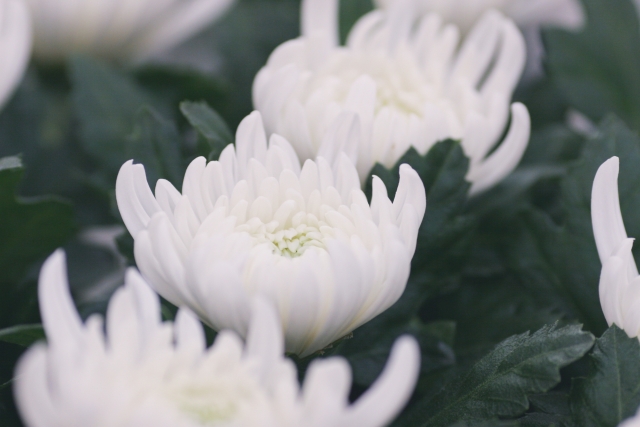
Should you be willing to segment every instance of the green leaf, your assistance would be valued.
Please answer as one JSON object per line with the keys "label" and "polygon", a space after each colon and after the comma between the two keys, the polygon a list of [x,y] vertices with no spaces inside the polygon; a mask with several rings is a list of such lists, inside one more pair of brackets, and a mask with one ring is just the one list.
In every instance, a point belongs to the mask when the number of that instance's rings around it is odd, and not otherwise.
{"label": "green leaf", "polygon": [[194,99],[203,100],[217,109],[225,106],[231,94],[228,85],[209,74],[204,73],[192,68],[180,68],[175,64],[164,65],[160,64],[146,64],[134,70],[136,81],[149,92],[161,97],[172,105],[177,105],[185,99]]}
{"label": "green leaf", "polygon": [[561,314],[538,302],[534,296],[523,290],[513,278],[492,275],[486,280],[474,280],[465,277],[463,284],[453,293],[443,295],[429,300],[423,311],[431,320],[445,318],[454,321],[456,325],[456,337],[454,349],[459,363],[473,363],[490,351],[500,342],[513,335],[532,330],[537,330],[547,324],[553,323],[561,318]]}
{"label": "green leaf", "polygon": [[127,144],[125,148],[126,157],[144,165],[148,181],[155,184],[159,178],[164,178],[179,186],[183,179],[184,172],[180,152],[181,140],[175,125],[170,121],[165,120],[159,113],[149,106],[143,106],[136,115],[133,133],[126,138]]}
{"label": "green leaf", "polygon": [[382,316],[373,320],[353,333],[353,337],[344,341],[338,350],[338,354],[343,355],[351,364],[353,371],[353,378],[355,383],[362,386],[369,386],[378,378],[388,360],[392,345],[399,336],[406,334],[411,335],[419,342],[421,349],[421,373],[426,374],[433,371],[451,366],[455,363],[455,356],[451,348],[456,325],[452,322],[438,322],[426,325],[417,319],[404,323],[396,323]]}
{"label": "green leaf", "polygon": [[[17,189],[23,175],[24,169],[20,159],[16,157],[0,158],[0,242],[0,285],[7,286],[17,284],[23,277],[27,269],[30,265],[46,256],[57,248],[65,244],[75,231],[72,206],[54,198],[43,198],[21,199],[16,196]],[[11,300],[10,295],[5,294],[4,301]]]}
{"label": "green leaf", "polygon": [[425,402],[420,402],[404,415],[403,419],[407,424],[417,427],[445,427],[459,421],[488,420],[495,418],[515,417],[525,412],[529,407],[528,395],[547,391],[559,383],[561,368],[581,358],[593,346],[594,338],[590,333],[582,331],[580,325],[573,325],[560,328],[555,324],[544,327],[532,335],[528,333],[514,336],[502,342],[490,353],[473,366],[469,372],[455,379],[433,398]]}
{"label": "green leaf", "polygon": [[152,97],[139,87],[133,79],[104,64],[85,57],[74,57],[70,63],[73,105],[79,124],[81,144],[86,152],[98,161],[106,174],[107,186],[112,186],[117,173],[124,162],[130,159],[126,156],[129,135],[133,132],[138,111],[144,105],[154,105]]}
{"label": "green leaf", "polygon": [[590,371],[587,378],[575,380],[571,392],[571,408],[574,421],[576,426],[585,427],[615,427],[623,420],[635,414],[640,404],[640,344],[637,338],[629,338],[626,333],[614,325],[604,333],[602,337],[598,339],[590,356]]}
{"label": "green leaf", "polygon": [[598,287],[601,267],[593,235],[590,210],[592,184],[597,170],[609,157],[618,156],[621,160],[619,187],[621,206],[627,230],[630,236],[640,236],[640,224],[636,214],[640,208],[640,170],[637,166],[640,162],[640,139],[618,119],[610,118],[603,122],[596,137],[587,141],[579,160],[572,164],[561,183],[560,209],[556,219],[537,209],[522,213],[520,226],[513,229],[505,251],[511,269],[533,293],[549,306],[559,308],[570,317],[579,319],[593,332],[601,334],[607,327],[600,305]]}
{"label": "green leaf", "polygon": [[554,82],[571,104],[577,109],[597,121],[613,111],[621,117],[633,128],[640,129],[640,28],[637,11],[632,0],[583,0],[589,23],[581,33],[576,33],[559,30],[547,30],[544,34],[547,50],[548,69]]}
{"label": "green leaf", "polygon": [[180,109],[189,122],[209,144],[210,150],[209,160],[217,160],[224,148],[228,145],[233,143],[234,139],[231,131],[222,117],[205,102],[190,102],[186,101],[180,104]]}
{"label": "green leaf", "polygon": [[45,333],[42,325],[20,325],[0,330],[0,341],[15,344],[24,347],[28,347],[37,341],[45,339]]}
{"label": "green leaf", "polygon": [[531,405],[531,411],[518,420],[521,427],[558,427],[565,426],[570,417],[569,395],[561,392],[550,392],[543,394],[530,396],[529,398]]}

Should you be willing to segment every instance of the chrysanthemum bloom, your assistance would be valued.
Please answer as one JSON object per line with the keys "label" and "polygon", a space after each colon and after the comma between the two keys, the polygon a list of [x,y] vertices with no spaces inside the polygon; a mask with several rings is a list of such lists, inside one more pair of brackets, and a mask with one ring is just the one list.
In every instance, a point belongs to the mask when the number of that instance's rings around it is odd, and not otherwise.
{"label": "chrysanthemum bloom", "polygon": [[601,304],[605,317],[610,326],[615,324],[622,329],[631,337],[640,337],[640,278],[632,253],[633,239],[627,236],[620,209],[617,180],[619,168],[619,159],[615,156],[606,162],[599,168],[593,184],[591,205],[593,229],[598,251],[602,264],[602,269],[599,287],[599,292]]}
{"label": "chrysanthemum bloom", "polygon": [[420,16],[409,2],[398,3],[386,11],[376,10],[362,17],[351,32],[346,46],[338,45],[337,16],[337,0],[304,0],[302,6],[302,36],[278,47],[255,79],[253,91],[254,106],[263,114],[268,132],[278,133],[290,140],[301,159],[313,158],[319,153],[338,150],[331,135],[360,127],[361,137],[352,159],[356,161],[360,179],[364,181],[376,162],[391,168],[411,146],[424,155],[437,141],[449,138],[460,139],[471,164],[468,178],[472,183],[471,193],[483,191],[501,180],[517,166],[528,143],[531,122],[527,110],[522,104],[511,105],[511,126],[504,141],[500,142],[510,117],[510,99],[523,69],[526,55],[523,37],[514,24],[496,11],[488,12],[459,46],[459,31],[454,25],[444,25],[437,15]]}
{"label": "chrysanthemum bloom", "polygon": [[235,146],[228,146],[217,161],[207,163],[204,158],[195,159],[187,170],[181,193],[165,180],[158,181],[154,196],[147,183],[143,166],[128,162],[121,168],[116,185],[117,203],[124,222],[135,241],[135,258],[142,273],[158,293],[177,306],[188,306],[216,330],[232,329],[244,336],[248,325],[250,300],[260,294],[276,306],[284,327],[287,351],[306,356],[345,336],[392,305],[403,293],[409,274],[418,231],[426,209],[425,189],[417,173],[406,164],[401,168],[399,185],[393,204],[381,179],[374,178],[371,206],[361,188],[355,168],[343,152],[337,152],[335,158],[307,160],[302,167],[291,145],[280,136],[272,135],[268,145],[260,114],[255,112],[240,123]]}
{"label": "chrysanthemum bloom", "polygon": [[48,343],[35,344],[18,363],[14,386],[16,402],[27,427],[194,427],[203,426],[236,427],[348,427],[382,427],[392,420],[402,408],[412,393],[418,375],[420,352],[415,340],[404,336],[396,342],[386,368],[377,383],[353,405],[349,405],[350,369],[345,359],[337,358],[316,361],[310,366],[303,388],[299,388],[295,366],[283,356],[283,341],[280,325],[271,306],[263,301],[254,301],[246,346],[234,332],[223,331],[218,335],[213,346],[207,349],[201,324],[188,309],[179,310],[175,323],[161,321],[159,299],[133,268],[128,272],[125,286],[116,292],[109,303],[105,332],[102,316],[93,315],[83,324],[73,304],[67,284],[64,255],[60,250],[46,262],[41,273],[39,287],[40,307]]}
{"label": "chrysanthemum bloom", "polygon": [[47,61],[60,61],[74,53],[87,53],[111,60],[141,60],[170,48],[185,40],[205,27],[225,12],[234,0],[36,0],[27,0],[33,20],[34,34],[34,55],[39,59]]}
{"label": "chrysanthemum bloom", "polygon": [[[527,41],[527,65],[523,79],[535,79],[544,73],[543,66],[544,48],[540,35],[540,28],[544,26],[551,26],[574,30],[579,28],[584,24],[585,14],[579,0],[410,0],[416,2],[419,12],[423,14],[438,13],[444,21],[458,26],[463,33],[469,31],[485,12],[490,9],[497,9],[515,21],[524,33]],[[387,8],[393,4],[404,0],[374,0],[378,7]]]}
{"label": "chrysanthemum bloom", "polygon": [[26,6],[22,0],[0,0],[0,109],[11,95],[21,80],[29,60],[31,47],[31,29],[29,16]]}
{"label": "chrysanthemum bloom", "polygon": [[[568,28],[576,28],[582,25],[584,21],[584,12],[578,0],[415,0],[421,13],[425,14],[437,12],[446,22],[455,24],[463,31],[468,31],[485,12],[490,9],[498,9],[515,21],[520,27],[527,27],[545,25],[550,25]],[[387,8],[393,4],[405,0],[373,0],[378,7]]]}

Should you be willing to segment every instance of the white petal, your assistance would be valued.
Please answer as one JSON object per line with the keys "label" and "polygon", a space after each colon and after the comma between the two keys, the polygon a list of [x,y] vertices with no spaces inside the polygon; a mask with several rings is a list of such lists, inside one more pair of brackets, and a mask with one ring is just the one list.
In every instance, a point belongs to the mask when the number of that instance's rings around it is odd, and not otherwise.
{"label": "white petal", "polygon": [[21,358],[17,365],[14,386],[15,400],[22,418],[29,427],[62,427],[60,417],[54,404],[55,396],[51,395],[48,382],[49,373],[48,368],[56,370],[47,360],[47,347],[43,344],[36,344]]}
{"label": "white petal", "polygon": [[188,309],[184,308],[181,308],[176,315],[175,324],[176,344],[178,349],[194,355],[198,355],[202,354],[206,346],[206,341],[204,331],[200,322],[195,314]]}
{"label": "white petal", "polygon": [[418,377],[420,365],[420,349],[415,339],[407,336],[398,339],[394,345],[388,362],[382,374],[371,387],[348,411],[341,425],[345,427],[349,426],[370,427],[382,427],[392,421],[407,403],[413,392]]}
{"label": "white petal", "polygon": [[337,46],[339,41],[338,34],[338,12],[339,0],[303,0],[301,7],[301,31],[303,36],[308,37],[321,33],[327,36],[332,46]]}
{"label": "white petal", "polygon": [[524,105],[519,103],[512,104],[512,122],[508,133],[505,139],[497,149],[490,156],[475,167],[471,167],[466,179],[472,182],[470,194],[474,195],[486,190],[502,180],[517,167],[528,145],[531,128],[531,121],[528,111]]}
{"label": "white petal", "polygon": [[272,375],[277,363],[282,357],[284,350],[284,342],[282,332],[282,328],[280,320],[272,305],[264,299],[258,297],[252,301],[252,313],[246,341],[245,353],[245,357],[254,359],[259,365],[258,376],[265,387],[278,380]]}
{"label": "white petal", "polygon": [[609,257],[615,253],[627,236],[620,208],[620,204],[618,194],[618,184],[619,158],[613,157],[600,166],[595,177],[592,192],[591,210],[593,231],[601,261],[604,264]]}
{"label": "white petal", "polygon": [[4,0],[0,2],[0,65],[0,100],[0,110],[22,79],[24,73],[30,57],[31,43],[31,23],[26,5],[22,0]]}
{"label": "white petal", "polygon": [[66,259],[64,251],[58,250],[46,260],[41,269],[38,288],[38,297],[43,324],[49,343],[53,346],[71,351],[78,348],[83,341],[83,325],[75,307],[70,293],[66,268]]}

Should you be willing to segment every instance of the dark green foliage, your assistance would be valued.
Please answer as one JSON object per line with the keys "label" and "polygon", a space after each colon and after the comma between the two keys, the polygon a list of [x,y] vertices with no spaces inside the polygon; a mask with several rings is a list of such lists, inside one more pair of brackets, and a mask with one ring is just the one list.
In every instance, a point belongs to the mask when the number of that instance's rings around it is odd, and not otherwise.
{"label": "dark green foliage", "polygon": [[560,382],[560,369],[583,356],[593,346],[594,336],[581,330],[581,326],[575,325],[560,328],[556,324],[542,328],[534,334],[526,333],[509,338],[498,345],[495,349],[473,366],[469,372],[455,379],[433,398],[418,404],[403,417],[408,425],[429,427],[448,426],[459,420],[486,420],[495,417],[515,417],[525,412],[529,407],[528,395],[547,391]]}
{"label": "dark green foliage", "polygon": [[24,169],[20,159],[16,157],[0,158],[0,242],[0,282],[3,286],[16,285],[24,276],[27,270],[34,262],[42,259],[69,239],[75,230],[72,207],[67,203],[53,198],[23,199],[17,198],[16,194]]}
{"label": "dark green foliage", "polygon": [[[593,332],[600,333],[606,329],[597,291],[601,266],[594,241],[591,223],[590,205],[592,184],[597,170],[604,161],[615,155],[621,157],[620,197],[624,216],[630,219],[640,205],[640,193],[636,184],[640,179],[640,171],[637,167],[640,161],[640,139],[620,121],[610,117],[600,126],[598,135],[587,141],[579,160],[570,167],[561,182],[560,204],[561,210],[561,225],[556,224],[553,218],[543,212],[535,210],[524,211],[521,215],[521,227],[515,229],[507,251],[510,267],[530,289],[549,305],[560,308],[571,317],[578,318]],[[639,222],[628,221],[627,230],[631,236],[640,235]]]}
{"label": "dark green foliage", "polygon": [[339,26],[341,43],[342,41],[343,45],[346,41],[350,31],[359,18],[373,9],[372,0],[346,0],[340,2],[340,19]]}
{"label": "dark green foliage", "polygon": [[23,347],[27,347],[40,340],[45,339],[45,334],[42,325],[20,325],[0,330],[0,341],[18,345]]}
{"label": "dark green foliage", "polygon": [[126,139],[125,153],[127,157],[145,166],[147,178],[152,185],[160,178],[165,178],[178,187],[181,185],[184,173],[184,168],[182,164],[180,149],[181,143],[180,136],[173,122],[165,120],[159,113],[150,107],[144,106],[136,113],[133,131]]}
{"label": "dark green foliage", "polygon": [[588,24],[585,30],[577,33],[560,30],[546,30],[544,35],[548,56],[548,67],[554,83],[562,92],[571,105],[594,120],[600,120],[606,115],[612,112],[620,116],[633,128],[640,130],[640,44],[638,16],[633,0],[583,0],[587,15]]}
{"label": "dark green foliage", "polygon": [[229,128],[222,117],[205,102],[198,103],[186,101],[180,104],[180,109],[189,122],[198,132],[201,137],[207,142],[210,153],[208,157],[209,160],[217,160],[224,148],[228,145],[233,143],[234,138]]}
{"label": "dark green foliage", "polygon": [[615,427],[623,420],[635,414],[640,404],[640,345],[638,338],[629,338],[626,333],[614,325],[599,338],[589,358],[590,362],[590,372],[586,378],[574,380],[570,398],[573,420],[575,427]]}
{"label": "dark green foliage", "polygon": [[[106,65],[85,57],[76,57],[70,63],[73,105],[76,116],[79,122],[80,141],[86,152],[99,162],[107,174],[106,178],[113,179],[124,162],[128,160],[125,153],[128,145],[127,136],[133,132],[137,113],[143,105],[153,105],[152,97],[136,84],[132,78]],[[106,185],[113,185],[111,181]]]}

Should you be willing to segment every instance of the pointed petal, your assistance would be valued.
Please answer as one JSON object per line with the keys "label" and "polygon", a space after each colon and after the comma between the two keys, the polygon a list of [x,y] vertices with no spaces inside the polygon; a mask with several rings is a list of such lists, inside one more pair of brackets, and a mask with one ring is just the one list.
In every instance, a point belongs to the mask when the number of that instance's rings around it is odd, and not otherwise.
{"label": "pointed petal", "polygon": [[598,252],[602,263],[604,264],[608,258],[616,252],[622,243],[627,238],[627,234],[621,213],[618,192],[618,186],[619,158],[613,157],[600,166],[593,182],[591,206],[592,224]]}
{"label": "pointed petal", "polygon": [[407,403],[413,392],[418,377],[420,365],[420,348],[413,337],[405,336],[398,339],[394,345],[388,362],[382,374],[371,387],[349,410],[341,426],[382,427],[392,421]]}
{"label": "pointed petal", "polygon": [[49,343],[58,348],[66,348],[72,350],[78,347],[83,339],[83,325],[70,293],[66,268],[66,258],[63,250],[58,250],[45,261],[40,273],[38,289],[38,298],[44,327]]}
{"label": "pointed petal", "polygon": [[528,145],[531,128],[531,120],[527,109],[523,104],[515,103],[511,107],[512,115],[512,122],[508,133],[505,139],[497,149],[490,156],[475,167],[471,167],[466,179],[472,183],[470,191],[471,195],[478,194],[490,188],[499,182],[512,172],[518,165]]}

